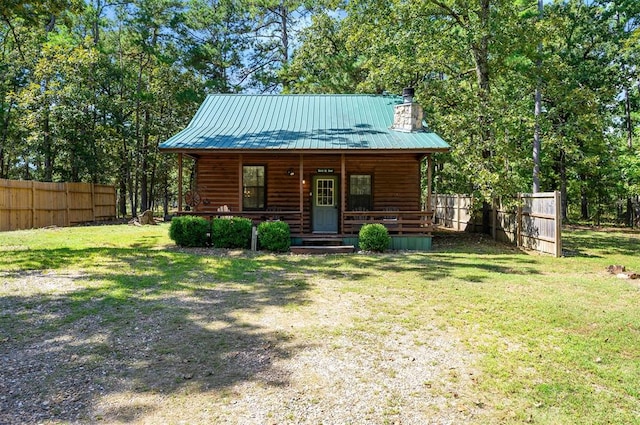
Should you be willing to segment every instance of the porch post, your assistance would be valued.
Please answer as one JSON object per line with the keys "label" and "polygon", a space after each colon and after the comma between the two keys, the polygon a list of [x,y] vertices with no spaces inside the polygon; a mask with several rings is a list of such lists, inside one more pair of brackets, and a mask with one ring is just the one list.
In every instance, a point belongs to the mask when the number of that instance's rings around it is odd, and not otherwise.
{"label": "porch post", "polygon": [[303,211],[304,207],[304,158],[303,154],[300,154],[299,169],[299,201],[300,223],[300,234],[304,233],[303,229],[304,221],[304,215]]}
{"label": "porch post", "polygon": [[344,213],[346,210],[346,166],[345,155],[343,152],[341,155],[341,185],[340,208],[340,233],[344,233]]}
{"label": "porch post", "polygon": [[431,212],[433,208],[432,203],[432,155],[428,153],[427,158],[427,206],[426,210]]}
{"label": "porch post", "polygon": [[183,155],[182,153],[178,153],[178,210],[180,213],[183,209],[182,201],[183,199],[182,187],[183,183]]}
{"label": "porch post", "polygon": [[238,157],[238,209],[241,213],[243,210],[243,201],[244,197],[243,182],[243,154],[239,154]]}

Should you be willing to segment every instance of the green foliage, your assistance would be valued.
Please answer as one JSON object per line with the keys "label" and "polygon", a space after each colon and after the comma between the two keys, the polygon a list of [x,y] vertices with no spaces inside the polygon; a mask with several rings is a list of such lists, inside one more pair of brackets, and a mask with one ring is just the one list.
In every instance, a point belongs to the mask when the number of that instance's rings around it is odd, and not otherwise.
{"label": "green foliage", "polygon": [[640,93],[637,89],[640,60],[640,1],[545,1],[543,18],[531,0],[476,2],[453,0],[390,1],[370,0],[334,1],[267,0],[256,2],[193,0],[149,0],[112,4],[71,0],[9,1],[0,4],[0,178],[64,181],[88,181],[119,185],[121,214],[146,210],[161,197],[166,207],[177,194],[174,155],[161,155],[155,146],[186,126],[205,93],[234,93],[248,89],[300,93],[381,92],[399,93],[404,86],[413,85],[429,126],[453,146],[452,153],[438,155],[434,179],[438,192],[472,193],[486,199],[532,188],[533,92],[540,85],[544,108],[539,120],[542,142],[540,176],[543,190],[561,190],[568,205],[591,219],[638,194],[637,151],[640,117]]}
{"label": "green foliage", "polygon": [[232,217],[230,218],[217,218],[213,219],[211,236],[212,240],[212,245],[217,248],[249,248],[251,241],[251,234],[252,222],[248,219],[240,217]]}
{"label": "green foliage", "polygon": [[358,84],[363,81],[365,74],[359,65],[357,56],[346,49],[346,34],[342,28],[340,19],[331,17],[328,13],[322,12],[312,17],[311,25],[303,30],[300,36],[301,45],[295,53],[290,64],[286,64],[280,72],[280,78],[284,81],[285,92],[300,93],[354,93]]}
{"label": "green foliage", "polygon": [[365,224],[360,230],[358,244],[360,248],[365,251],[384,252],[389,246],[392,238],[389,236],[387,228],[383,225],[379,223],[374,223],[372,224]]}
{"label": "green foliage", "polygon": [[258,227],[258,236],[261,247],[267,250],[277,252],[284,252],[288,251],[291,243],[290,234],[290,229],[288,223],[281,221],[270,221],[266,222],[262,222]]}
{"label": "green foliage", "polygon": [[169,231],[169,236],[177,245],[187,247],[203,247],[207,245],[209,232],[211,227],[209,221],[201,217],[193,216],[182,216],[178,217],[174,217],[171,221]]}

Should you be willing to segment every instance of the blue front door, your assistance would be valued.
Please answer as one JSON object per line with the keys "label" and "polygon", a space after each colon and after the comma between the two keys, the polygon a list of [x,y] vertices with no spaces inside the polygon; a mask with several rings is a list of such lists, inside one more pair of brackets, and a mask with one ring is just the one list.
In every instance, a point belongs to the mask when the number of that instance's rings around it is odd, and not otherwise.
{"label": "blue front door", "polygon": [[312,226],[313,232],[326,233],[338,233],[338,176],[315,176],[313,179],[313,197]]}

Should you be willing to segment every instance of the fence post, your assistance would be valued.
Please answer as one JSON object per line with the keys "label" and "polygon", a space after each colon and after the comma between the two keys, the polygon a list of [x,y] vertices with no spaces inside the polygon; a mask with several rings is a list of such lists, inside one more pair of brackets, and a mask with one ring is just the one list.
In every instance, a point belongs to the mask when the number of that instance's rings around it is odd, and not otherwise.
{"label": "fence post", "polygon": [[257,251],[258,234],[256,226],[252,226],[251,237],[251,251]]}
{"label": "fence post", "polygon": [[68,182],[64,182],[65,190],[65,202],[66,214],[66,218],[65,222],[67,227],[70,227],[70,217],[69,196],[69,187]]}
{"label": "fence post", "polygon": [[32,179],[31,182],[31,207],[32,213],[31,228],[36,228],[36,192],[35,183]]}
{"label": "fence post", "polygon": [[561,257],[563,252],[561,235],[562,229],[562,218],[561,195],[561,191],[554,191],[555,205],[555,257]]}
{"label": "fence post", "polygon": [[516,227],[515,232],[516,230],[516,246],[521,248],[522,244],[522,201],[523,197],[521,193],[516,194],[517,207],[516,218],[516,224],[515,222]]}
{"label": "fence post", "polygon": [[461,224],[460,215],[460,194],[456,194],[454,210],[455,216],[454,218],[456,222],[456,227],[457,231],[460,231]]}
{"label": "fence post", "polygon": [[91,191],[92,217],[92,221],[96,222],[96,206],[95,197],[94,184],[92,183],[90,183]]}
{"label": "fence post", "polygon": [[112,186],[113,192],[113,206],[114,210],[113,211],[113,217],[116,218],[118,217],[117,202],[117,194],[116,187],[114,186]]}

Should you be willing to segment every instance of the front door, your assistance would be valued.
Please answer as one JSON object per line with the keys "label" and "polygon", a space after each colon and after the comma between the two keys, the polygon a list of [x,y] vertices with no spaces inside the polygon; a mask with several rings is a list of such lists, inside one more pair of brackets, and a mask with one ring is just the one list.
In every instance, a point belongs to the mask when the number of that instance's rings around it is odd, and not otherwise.
{"label": "front door", "polygon": [[313,232],[326,233],[338,233],[338,176],[315,176],[313,179],[313,198],[312,221],[312,226]]}

